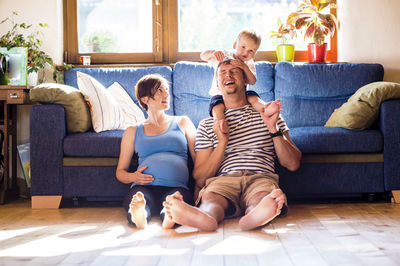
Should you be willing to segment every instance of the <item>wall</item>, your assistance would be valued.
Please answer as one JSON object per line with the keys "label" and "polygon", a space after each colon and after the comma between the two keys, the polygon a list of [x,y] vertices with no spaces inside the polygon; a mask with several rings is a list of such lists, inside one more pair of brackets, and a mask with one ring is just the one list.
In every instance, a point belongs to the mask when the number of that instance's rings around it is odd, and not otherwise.
{"label": "wall", "polygon": [[348,62],[381,63],[385,69],[385,73],[384,80],[396,82],[400,83],[400,54],[399,50],[400,36],[400,17],[399,13],[400,7],[400,0],[337,0],[339,7],[338,12],[338,16],[341,26],[338,36],[338,61]]}
{"label": "wall", "polygon": [[[35,27],[40,23],[46,23],[50,25],[43,30],[43,43],[42,47],[45,52],[51,56],[56,64],[62,64],[63,60],[63,33],[62,0],[37,0],[33,1],[21,0],[0,0],[0,21],[11,16],[12,12],[15,11],[19,14],[15,17],[15,21],[20,23],[25,22],[31,24]],[[18,144],[29,142],[29,106],[19,106],[18,111],[17,140]],[[2,35],[8,31],[7,24],[2,24],[0,27],[0,35]]]}

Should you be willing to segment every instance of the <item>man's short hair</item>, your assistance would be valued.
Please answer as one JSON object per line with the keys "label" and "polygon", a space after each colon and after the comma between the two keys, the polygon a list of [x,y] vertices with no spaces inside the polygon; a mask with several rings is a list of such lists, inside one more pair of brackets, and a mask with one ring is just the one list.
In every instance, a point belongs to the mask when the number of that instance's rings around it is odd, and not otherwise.
{"label": "man's short hair", "polygon": [[260,46],[262,38],[261,37],[255,30],[250,29],[246,29],[239,32],[239,33],[237,37],[237,41],[239,41],[242,36],[244,36],[254,41],[254,43],[258,46]]}
{"label": "man's short hair", "polygon": [[[218,71],[221,65],[230,64],[231,61],[236,59],[231,56],[228,56],[223,59],[223,60],[219,62],[214,75],[217,75],[217,80],[219,79],[218,76]],[[242,72],[244,80],[247,82],[247,78],[242,68],[239,68]]]}

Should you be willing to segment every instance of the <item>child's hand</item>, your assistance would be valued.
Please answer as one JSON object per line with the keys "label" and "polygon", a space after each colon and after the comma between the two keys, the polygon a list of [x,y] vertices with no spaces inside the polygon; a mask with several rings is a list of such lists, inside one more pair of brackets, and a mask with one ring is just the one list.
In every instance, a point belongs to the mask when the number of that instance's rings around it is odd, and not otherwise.
{"label": "child's hand", "polygon": [[242,69],[246,68],[245,67],[245,63],[241,60],[239,59],[235,59],[231,61],[230,64],[236,67],[238,67]]}
{"label": "child's hand", "polygon": [[225,54],[221,51],[215,51],[213,54],[218,61],[220,62],[224,60],[225,56]]}

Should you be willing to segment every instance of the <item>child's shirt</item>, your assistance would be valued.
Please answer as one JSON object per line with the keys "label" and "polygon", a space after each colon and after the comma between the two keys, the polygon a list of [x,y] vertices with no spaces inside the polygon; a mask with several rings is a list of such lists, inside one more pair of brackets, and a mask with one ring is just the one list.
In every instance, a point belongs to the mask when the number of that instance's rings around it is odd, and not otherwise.
{"label": "child's shirt", "polygon": [[[221,95],[221,93],[217,87],[217,85],[216,74],[214,70],[214,75],[211,88],[210,87],[209,94],[213,96],[216,95]],[[250,70],[254,75],[256,78],[256,72],[255,63],[253,59],[243,62],[248,66]],[[209,64],[214,67],[214,69],[215,71],[219,63],[219,61],[214,57],[208,61]],[[223,52],[227,58],[229,56],[234,57],[234,51],[231,51],[223,50]]]}

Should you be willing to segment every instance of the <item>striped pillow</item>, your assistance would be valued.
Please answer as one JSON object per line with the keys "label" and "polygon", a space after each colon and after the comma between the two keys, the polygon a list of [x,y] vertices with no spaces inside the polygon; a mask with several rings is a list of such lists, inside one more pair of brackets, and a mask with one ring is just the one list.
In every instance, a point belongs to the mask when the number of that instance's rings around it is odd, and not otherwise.
{"label": "striped pillow", "polygon": [[[124,88],[108,90],[102,84],[92,77],[81,72],[77,72],[77,80],[79,88],[89,105],[93,128],[95,132],[118,129],[126,129],[128,126],[135,125],[140,119],[144,120],[144,116],[138,116],[138,118],[133,119],[125,114],[128,112],[123,110],[128,104],[125,98],[122,105],[113,95],[114,93],[121,102],[121,98],[128,97],[132,102],[129,104],[135,105],[134,103],[127,93],[125,96],[119,91]],[[114,83],[110,88],[115,87]]]}

